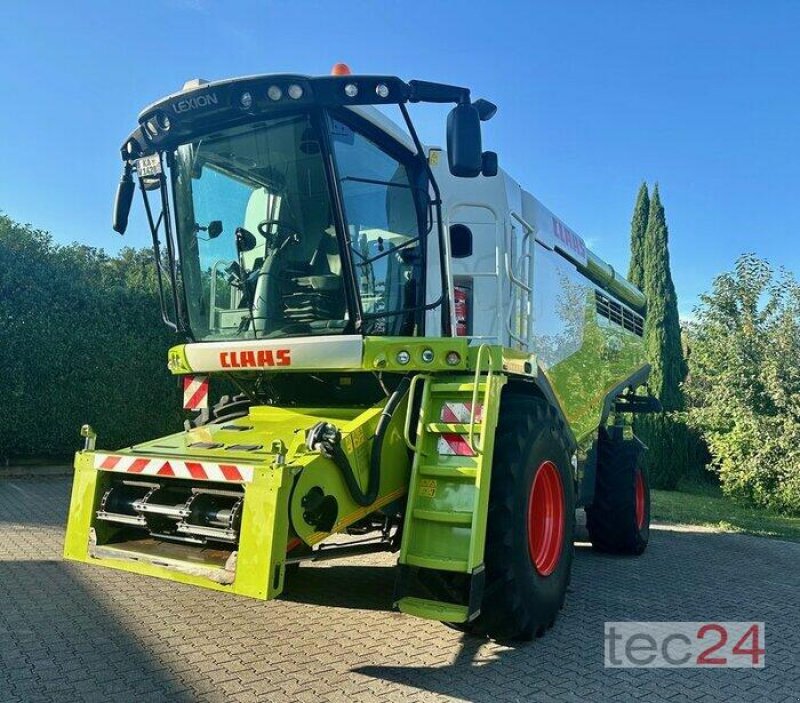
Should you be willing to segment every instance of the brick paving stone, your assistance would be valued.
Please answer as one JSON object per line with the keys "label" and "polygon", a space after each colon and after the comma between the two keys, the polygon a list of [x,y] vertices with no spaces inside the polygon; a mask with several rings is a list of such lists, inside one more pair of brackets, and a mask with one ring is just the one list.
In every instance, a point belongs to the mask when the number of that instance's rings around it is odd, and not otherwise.
{"label": "brick paving stone", "polygon": [[[280,600],[264,603],[167,582],[63,561],[61,555],[70,481],[62,477],[0,478],[0,703],[124,700],[186,702],[398,702],[468,701],[478,703],[513,701],[797,701],[800,691],[800,544],[700,531],[653,529],[649,551],[639,559],[602,556],[579,544],[567,604],[554,629],[538,641],[515,647],[473,639],[440,625],[390,612],[395,555],[382,555],[302,567]],[[766,622],[766,668],[762,670],[623,670],[603,668],[603,622],[610,620],[762,620]]]}

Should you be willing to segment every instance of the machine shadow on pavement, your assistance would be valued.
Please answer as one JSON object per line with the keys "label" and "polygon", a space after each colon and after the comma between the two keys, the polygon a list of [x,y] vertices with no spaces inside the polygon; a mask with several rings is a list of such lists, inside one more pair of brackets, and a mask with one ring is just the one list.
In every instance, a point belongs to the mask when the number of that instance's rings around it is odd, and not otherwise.
{"label": "machine shadow on pavement", "polygon": [[370,565],[328,565],[324,566],[301,566],[299,572],[286,576],[286,589],[280,598],[287,601],[330,607],[392,612],[392,597],[396,571],[393,565],[378,566]]}
{"label": "machine shadow on pavement", "polygon": [[8,477],[0,475],[0,524],[14,523],[23,526],[62,527],[66,524],[67,508],[64,498],[64,476],[30,477]]}
{"label": "machine shadow on pavement", "polygon": [[91,701],[168,699],[176,703],[193,701],[191,693],[169,667],[148,653],[146,645],[134,637],[129,626],[119,620],[104,601],[113,601],[115,595],[108,589],[94,588],[90,582],[84,582],[80,567],[53,560],[0,561],[0,701]]}
{"label": "machine shadow on pavement", "polygon": [[[796,604],[800,585],[800,572],[797,567],[798,545],[759,538],[659,526],[654,530],[652,549],[641,559],[597,553],[586,543],[576,545],[573,578],[566,605],[555,625],[545,636],[529,643],[503,644],[463,635],[451,661],[433,657],[428,665],[403,665],[382,659],[380,664],[363,664],[351,670],[366,677],[476,703],[496,703],[501,700],[548,701],[564,697],[570,700],[608,700],[621,691],[640,700],[693,699],[703,694],[710,700],[796,700],[797,687],[789,694],[793,681],[797,682],[796,653],[800,643]],[[657,621],[736,621],[745,619],[765,622],[768,633],[768,665],[763,669],[612,669],[603,666],[603,625],[608,620]],[[758,588],[753,589],[752,573],[765,574]]]}
{"label": "machine shadow on pavement", "polygon": [[[514,677],[519,677],[521,668],[526,668],[525,679],[518,682],[522,687],[517,700],[531,700],[531,688],[536,688],[537,671],[531,664],[529,647],[516,642],[514,647],[495,649],[489,656],[481,653],[488,640],[470,635],[461,635],[459,649],[452,662],[446,666],[418,667],[386,666],[369,666],[357,667],[352,671],[363,675],[423,690],[432,694],[449,696],[474,703],[495,703],[499,700],[506,700],[509,694],[509,686],[504,686],[501,694],[498,688],[498,673],[504,672]],[[487,673],[494,674],[487,677]]]}

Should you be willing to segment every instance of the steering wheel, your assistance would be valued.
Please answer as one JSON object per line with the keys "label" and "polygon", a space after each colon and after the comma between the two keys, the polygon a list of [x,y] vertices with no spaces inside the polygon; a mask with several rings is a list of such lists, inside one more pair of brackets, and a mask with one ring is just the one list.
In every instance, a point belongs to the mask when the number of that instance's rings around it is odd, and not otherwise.
{"label": "steering wheel", "polygon": [[[298,244],[301,240],[302,234],[299,230],[283,221],[275,219],[266,219],[257,224],[257,232],[267,240],[268,244],[276,248],[281,249],[288,243]],[[279,242],[279,237],[284,231],[287,235]]]}

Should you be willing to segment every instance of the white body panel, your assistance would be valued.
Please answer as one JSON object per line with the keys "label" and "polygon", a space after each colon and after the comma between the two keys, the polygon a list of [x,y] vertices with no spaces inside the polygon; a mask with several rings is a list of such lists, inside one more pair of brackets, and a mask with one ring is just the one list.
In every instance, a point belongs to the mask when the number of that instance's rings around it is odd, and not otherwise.
{"label": "white body panel", "polygon": [[[576,265],[586,266],[589,252],[582,238],[501,169],[496,177],[456,178],[448,172],[446,153],[435,149],[429,161],[441,191],[444,226],[446,233],[453,224],[464,224],[472,231],[473,254],[463,258],[448,257],[450,280],[472,279],[471,338],[473,344],[496,343],[534,354],[545,369],[574,354],[582,344],[587,302],[596,286],[577,270]],[[440,314],[437,310],[427,314],[427,334],[436,334]],[[440,274],[431,263],[427,281],[435,282]],[[432,258],[436,250],[435,240],[429,244]]]}
{"label": "white body panel", "polygon": [[284,370],[337,369],[353,369],[361,367],[363,350],[363,337],[355,335],[330,335],[332,336],[285,338],[273,341],[266,340],[207,342],[185,345],[186,360],[193,372],[208,372],[224,370],[257,370],[274,367]]}

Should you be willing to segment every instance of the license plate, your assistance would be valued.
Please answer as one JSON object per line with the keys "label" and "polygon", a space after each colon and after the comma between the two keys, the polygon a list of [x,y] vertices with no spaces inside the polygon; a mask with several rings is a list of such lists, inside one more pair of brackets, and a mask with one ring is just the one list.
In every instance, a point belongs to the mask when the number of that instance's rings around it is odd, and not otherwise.
{"label": "license plate", "polygon": [[162,172],[160,155],[156,154],[137,159],[135,163],[137,172],[140,177],[159,176]]}

